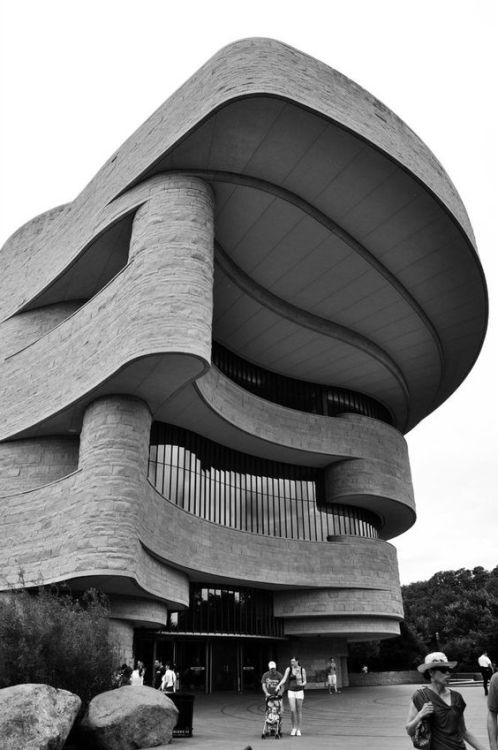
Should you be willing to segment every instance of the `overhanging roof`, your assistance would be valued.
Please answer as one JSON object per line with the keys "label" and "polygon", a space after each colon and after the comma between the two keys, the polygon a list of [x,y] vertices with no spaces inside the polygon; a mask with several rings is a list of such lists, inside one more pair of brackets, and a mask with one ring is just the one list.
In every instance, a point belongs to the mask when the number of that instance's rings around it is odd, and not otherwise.
{"label": "overhanging roof", "polygon": [[406,432],[444,401],[467,376],[482,346],[487,322],[487,291],[468,217],[456,190],[438,161],[414,133],[378,100],[336,71],[292,48],[270,39],[247,39],[225,47],[153,114],[117,151],[73,203],[46,221],[52,221],[51,264],[47,270],[35,244],[30,244],[30,256],[13,271],[25,278],[35,266],[39,286],[29,300],[15,294],[3,301],[4,315],[51,303],[50,290],[62,280],[68,290],[65,298],[57,287],[56,301],[74,298],[74,288],[90,296],[100,284],[99,257],[105,266],[111,251],[117,267],[124,261],[129,235],[129,217],[95,242],[81,243],[82,228],[98,226],[99,216],[127,191],[157,173],[190,172],[211,182],[216,196],[216,255],[213,337],[240,356],[263,367],[294,378],[343,387],[370,395],[391,410],[395,426]]}
{"label": "overhanging roof", "polygon": [[140,178],[164,171],[190,171],[212,182],[216,196],[216,264],[214,338],[237,354],[268,369],[294,378],[345,387],[371,395],[391,410],[396,425],[406,432],[447,398],[468,374],[482,345],[487,321],[487,293],[470,223],[457,192],[440,164],[415,134],[379,101],[337,72],[291,48],[269,39],[244,40],[220,51],[184,88],[191,90],[210,75],[221,93],[216,105],[201,117],[206,97],[199,103],[199,118]]}

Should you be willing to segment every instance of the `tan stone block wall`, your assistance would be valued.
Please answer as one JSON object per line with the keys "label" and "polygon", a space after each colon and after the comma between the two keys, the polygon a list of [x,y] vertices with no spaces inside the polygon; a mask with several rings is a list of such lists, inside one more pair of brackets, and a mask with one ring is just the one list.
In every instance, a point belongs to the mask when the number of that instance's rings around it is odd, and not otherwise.
{"label": "tan stone block wall", "polygon": [[113,595],[110,597],[111,611],[111,617],[117,619],[131,621],[138,625],[145,626],[147,622],[152,627],[157,627],[158,624],[165,625],[167,620],[167,608],[165,604],[156,600],[137,597]]}
{"label": "tan stone block wall", "polygon": [[[160,559],[194,571],[201,571],[212,579],[237,580],[248,585],[272,583],[276,589],[282,586],[331,587],[390,588],[399,586],[399,580],[395,548],[388,543],[378,540],[350,536],[339,542],[322,543],[264,536],[223,527],[192,515],[166,500],[149,484],[143,495],[147,501],[148,512],[140,517],[140,537],[152,553]],[[167,538],[164,534],[163,528],[175,530]]]}
{"label": "tan stone block wall", "polygon": [[[322,454],[329,460],[323,461],[324,466],[334,458],[361,458],[392,462],[398,475],[411,485],[407,445],[401,433],[389,425],[376,419],[349,414],[347,419],[342,417],[334,418],[297,411],[263,399],[243,389],[212,366],[208,372],[196,381],[196,388],[213,411],[217,412],[226,422],[237,426],[247,433],[263,436],[266,441],[285,445],[298,451],[307,451],[317,454]],[[405,491],[405,501],[413,505],[413,497]]]}
{"label": "tan stone block wall", "polygon": [[0,349],[6,358],[13,355],[34,342],[56,327],[80,308],[83,302],[79,300],[55,304],[22,313],[4,321],[0,326]]}
{"label": "tan stone block wall", "polygon": [[125,663],[132,667],[133,663],[133,643],[134,631],[133,624],[119,619],[110,618],[109,623],[109,640],[115,651],[115,658],[116,668],[122,664]]}
{"label": "tan stone block wall", "polygon": [[307,683],[307,689],[325,689],[326,673],[329,658],[334,657],[337,669],[338,687],[341,688],[348,685],[348,673],[347,668],[348,646],[347,639],[322,636],[318,638],[311,638],[291,639],[278,647],[278,668],[282,673],[289,664],[291,658],[295,656],[306,671]]}
{"label": "tan stone block wall", "polygon": [[[151,416],[147,405],[137,399],[116,396],[100,399],[87,409],[81,438],[79,471],[50,485],[2,498],[0,532],[5,543],[0,551],[4,587],[18,584],[21,569],[27,585],[82,578],[105,591],[129,587],[136,591],[136,584],[150,595],[181,606],[188,603],[188,580],[184,574],[161,563],[146,552],[137,533],[139,517],[148,511],[143,499],[143,489],[149,487],[146,477]],[[157,625],[164,624],[164,607],[156,607]],[[145,606],[144,617],[152,617],[150,606]]]}
{"label": "tan stone block wall", "polygon": [[[111,396],[97,400],[87,409],[81,438],[79,471],[49,486],[4,499],[0,532],[6,543],[1,562],[9,583],[16,583],[19,568],[23,569],[27,583],[90,577],[106,589],[105,581],[122,577],[136,581],[146,592],[176,606],[188,604],[188,578],[178,568],[191,571],[194,578],[201,573],[211,579],[248,585],[295,586],[326,589],[321,594],[300,592],[315,604],[307,620],[319,621],[319,613],[340,609],[341,616],[351,610],[354,593],[333,593],[330,589],[360,589],[371,597],[370,605],[382,606],[387,617],[399,619],[399,586],[395,549],[383,541],[351,537],[338,543],[321,544],[294,540],[269,538],[222,527],[192,516],[161,497],[146,479],[148,444],[151,415],[145,403],[133,398]],[[386,594],[375,593],[385,588]]]}
{"label": "tan stone block wall", "polygon": [[[8,544],[0,556],[7,583],[15,583],[21,568],[28,583],[86,578],[113,589],[130,584],[174,607],[188,604],[188,577],[180,569],[221,581],[279,587],[393,589],[398,585],[395,549],[381,541],[352,538],[341,544],[322,544],[262,537],[220,527],[189,515],[159,496],[146,480],[147,454],[151,414],[145,402],[128,397],[107,395],[86,408],[80,445],[79,470],[53,484],[4,498],[0,532]],[[136,210],[128,264],[108,285],[71,316],[69,307],[54,306],[40,313],[18,313],[3,330],[14,354],[0,368],[5,397],[0,415],[4,438],[26,431],[78,401],[84,403],[106,386],[133,389],[141,371],[129,369],[127,381],[112,381],[122,369],[154,355],[162,356],[166,371],[172,356],[195,360],[188,377],[199,376],[211,358],[213,209],[210,189],[199,180],[179,176],[154,179],[107,205],[101,203],[109,186],[85,195],[68,209],[41,217],[9,243],[6,250],[8,273],[3,282],[10,303],[17,296],[18,268],[9,254],[30,242],[34,248],[28,264],[32,272],[22,300],[29,300],[49,284],[46,257],[41,263],[41,244],[50,240],[51,274],[68,267],[106,226]],[[223,397],[211,391],[211,406],[236,427],[277,443],[288,440],[291,448],[335,456],[381,458],[394,446],[393,455],[405,474],[406,447],[400,433],[371,419],[362,424],[303,415],[273,405],[264,413],[262,401],[233,390],[225,383]],[[141,618],[138,602],[126,615],[139,619],[164,616],[164,610],[143,605]],[[160,382],[163,400],[188,379],[181,367],[168,389]],[[398,617],[397,603],[392,601],[387,617]],[[408,491],[398,499],[407,506],[413,502]],[[294,428],[309,416],[309,430]],[[332,615],[310,617],[317,623],[322,616],[330,624]]]}
{"label": "tan stone block wall", "polygon": [[344,616],[349,615],[373,615],[403,617],[403,605],[400,591],[393,581],[391,588],[367,589],[362,588],[346,589],[317,589],[305,591],[276,591],[274,597],[274,612],[276,616],[287,618],[302,617],[304,613],[309,617],[328,615]]}
{"label": "tan stone block wall", "polygon": [[[167,177],[139,190],[140,201],[151,197],[151,206],[139,210],[132,239],[131,261],[107,286],[74,314],[56,325],[58,308],[51,309],[53,329],[2,363],[0,369],[4,397],[0,409],[1,424],[0,439],[11,437],[70,407],[76,401],[86,397],[104,387],[112,392],[112,381],[128,363],[153,355],[182,355],[183,361],[180,381],[164,382],[162,399],[185,382],[185,378],[197,376],[207,367],[211,354],[213,243],[214,236],[212,195],[209,187],[195,178]],[[9,325],[24,330],[25,342],[32,336],[31,322],[37,315],[17,315]],[[132,394],[138,379],[131,371],[126,384]],[[12,293],[13,277],[4,281],[8,295]],[[138,384],[147,373],[142,372]]]}
{"label": "tan stone block wall", "polygon": [[337,637],[343,637],[353,641],[372,640],[378,640],[400,636],[399,619],[390,617],[366,616],[355,615],[346,617],[328,616],[310,618],[305,616],[286,620],[284,632],[289,637],[320,637],[333,635]]}
{"label": "tan stone block wall", "polygon": [[23,492],[55,481],[71,473],[77,469],[78,463],[79,441],[77,437],[55,437],[29,440],[23,440],[0,443],[0,496]]}

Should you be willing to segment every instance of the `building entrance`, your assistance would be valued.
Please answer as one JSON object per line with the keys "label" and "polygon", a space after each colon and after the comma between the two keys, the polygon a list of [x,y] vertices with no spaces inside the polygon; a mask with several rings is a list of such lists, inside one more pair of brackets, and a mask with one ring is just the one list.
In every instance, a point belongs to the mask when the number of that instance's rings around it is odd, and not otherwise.
{"label": "building entrance", "polygon": [[164,635],[156,636],[137,632],[135,639],[135,656],[146,664],[146,684],[152,684],[155,660],[172,664],[178,676],[180,690],[197,693],[208,693],[220,691],[227,691],[237,693],[259,691],[261,676],[266,669],[268,660],[275,657],[274,643],[265,639],[230,638],[213,636],[207,638]]}

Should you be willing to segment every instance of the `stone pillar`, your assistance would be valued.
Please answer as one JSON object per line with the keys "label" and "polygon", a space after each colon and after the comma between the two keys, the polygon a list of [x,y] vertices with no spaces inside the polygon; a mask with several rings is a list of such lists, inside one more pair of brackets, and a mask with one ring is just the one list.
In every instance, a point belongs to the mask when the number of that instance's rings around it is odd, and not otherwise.
{"label": "stone pillar", "polygon": [[160,185],[135,214],[130,245],[129,260],[139,265],[139,273],[142,285],[150,289],[150,294],[157,298],[158,333],[167,343],[169,350],[187,354],[191,353],[210,362],[212,334],[214,249],[214,198],[210,186],[198,178],[179,175],[161,177]]}
{"label": "stone pillar", "polygon": [[133,624],[119,619],[109,618],[109,641],[111,645],[115,650],[115,659],[116,667],[124,663],[132,666],[133,660],[133,647],[134,631]]}
{"label": "stone pillar", "polygon": [[79,468],[83,471],[84,481],[78,489],[81,514],[84,520],[78,542],[82,551],[81,570],[85,569],[85,550],[90,556],[88,566],[103,576],[102,584],[108,575],[137,576],[140,545],[137,532],[139,515],[143,510],[141,503],[144,483],[147,475],[148,451],[150,437],[151,415],[147,404],[134,397],[116,395],[103,397],[90,404],[85,413],[80,442]]}
{"label": "stone pillar", "polygon": [[151,423],[151,413],[146,403],[134,397],[117,395],[103,397],[90,404],[85,413],[80,441],[80,452],[79,467],[84,470],[103,473],[111,477],[119,477],[123,484],[133,480],[137,472],[141,475],[147,474],[148,455]]}
{"label": "stone pillar", "polygon": [[[107,590],[107,581],[118,575],[136,575],[140,549],[137,531],[137,516],[144,510],[141,506],[142,488],[147,472],[151,419],[150,410],[145,402],[133,397],[117,395],[103,397],[90,404],[85,413],[81,435],[79,468],[84,471],[85,481],[81,491],[81,503],[86,503],[86,522],[83,530],[89,537],[79,541],[89,549],[97,550],[98,562],[92,561],[93,567],[99,565],[99,577],[95,584],[103,590]],[[133,641],[134,623],[118,618],[110,617],[110,639],[119,654],[119,663],[131,663],[133,655]]]}

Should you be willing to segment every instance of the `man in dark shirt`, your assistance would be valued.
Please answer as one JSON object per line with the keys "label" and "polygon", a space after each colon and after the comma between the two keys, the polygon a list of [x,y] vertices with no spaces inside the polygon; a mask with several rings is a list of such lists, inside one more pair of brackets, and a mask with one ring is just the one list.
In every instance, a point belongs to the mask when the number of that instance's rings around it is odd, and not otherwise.
{"label": "man in dark shirt", "polygon": [[165,672],[165,668],[162,662],[156,659],[154,663],[153,680],[153,688],[160,689],[162,681],[163,676]]}

